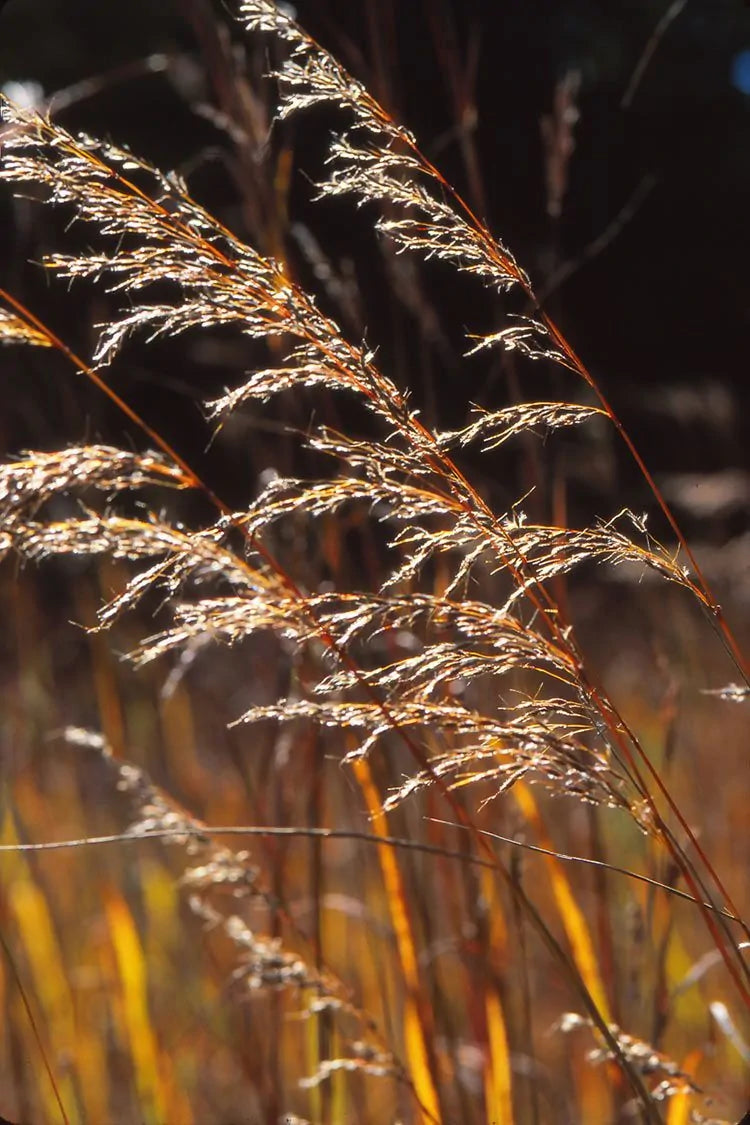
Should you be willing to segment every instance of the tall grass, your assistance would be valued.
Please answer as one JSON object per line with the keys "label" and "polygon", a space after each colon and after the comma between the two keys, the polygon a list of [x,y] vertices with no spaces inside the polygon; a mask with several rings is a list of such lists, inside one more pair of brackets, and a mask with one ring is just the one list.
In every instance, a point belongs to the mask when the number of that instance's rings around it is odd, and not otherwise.
{"label": "tall grass", "polygon": [[[717,1093],[722,1121],[743,1108],[740,1065],[707,1059],[708,999],[697,999],[709,963],[684,980],[695,943],[724,970],[717,1025],[739,1051],[750,980],[742,943],[750,934],[727,886],[625,712],[587,664],[565,596],[567,576],[595,564],[624,567],[675,587],[701,611],[746,685],[747,671],[729,623],[652,477],[596,381],[538,302],[527,274],[400,125],[335,59],[270,0],[243,0],[239,19],[277,55],[278,121],[325,106],[339,115],[318,197],[341,196],[364,208],[397,253],[432,259],[493,295],[518,294],[523,312],[489,333],[472,328],[465,359],[499,348],[562,371],[570,397],[474,410],[452,431],[430,425],[415,393],[384,370],[374,343],[349,336],[284,263],[245,245],[193,199],[185,181],[110,143],[72,134],[37,112],[3,102],[2,176],[98,231],[102,249],[50,256],[46,267],[64,280],[90,279],[123,298],[121,311],[104,325],[90,366],[8,292],[0,316],[0,340],[57,350],[141,427],[146,453],[89,443],[53,452],[31,451],[0,469],[1,548],[9,557],[95,556],[106,595],[91,633],[156,616],[156,629],[129,646],[132,665],[164,668],[177,737],[161,785],[149,775],[119,702],[116,673],[99,648],[94,662],[102,733],[68,728],[64,737],[127,798],[133,813],[122,849],[149,836],[180,848],[180,883],[193,918],[182,917],[170,881],[140,867],[140,905],[111,879],[103,893],[109,992],[87,1011],[66,971],[65,934],[19,849],[17,815],[6,812],[5,839],[16,868],[8,910],[22,955],[17,996],[6,973],[6,1002],[19,1058],[31,1049],[30,1017],[50,1076],[24,1104],[41,1119],[181,1121],[307,1119],[319,1122],[706,1121]],[[302,435],[309,463],[329,467],[316,479],[271,474],[241,509],[232,508],[109,386],[107,369],[134,334],[150,340],[214,328],[246,336],[252,369],[243,383],[205,405],[218,441],[227,419],[279,396],[296,395],[310,415]],[[625,508],[579,528],[532,522],[520,500],[497,513],[472,481],[466,454],[581,426],[612,427],[645,479],[671,542],[655,540],[644,517]],[[233,648],[226,715],[235,733],[251,726],[273,769],[251,762],[244,768],[255,819],[236,832],[266,841],[250,854],[226,838],[231,793],[204,820],[169,791],[170,771],[197,774],[195,798],[212,779],[196,752],[190,688],[214,646]],[[200,1080],[207,1035],[195,1037],[186,1056],[159,1031],[160,976],[182,991],[166,950],[185,934],[195,947],[203,926],[221,979],[230,969],[234,986],[219,1010],[253,994],[250,1027],[210,1025],[224,1052],[209,1082]],[[598,881],[594,898],[556,848],[546,820],[586,809]],[[621,924],[628,910],[648,928],[655,958],[634,977]],[[95,1041],[106,1025],[128,1061],[130,1095],[120,1093],[112,1054]],[[189,525],[174,490],[193,490],[211,505],[212,517]],[[345,526],[370,545],[366,567],[344,565]],[[332,395],[343,398],[341,428],[323,423],[313,404]],[[307,842],[307,859],[278,860],[290,837]],[[693,989],[693,1008],[681,1034],[677,994]],[[659,987],[653,1008],[631,994]],[[232,1082],[243,1092],[241,1108],[225,1095]],[[646,872],[627,870],[636,855],[647,856]],[[262,1044],[251,1062],[239,1040]],[[520,847],[542,854],[522,862]]]}

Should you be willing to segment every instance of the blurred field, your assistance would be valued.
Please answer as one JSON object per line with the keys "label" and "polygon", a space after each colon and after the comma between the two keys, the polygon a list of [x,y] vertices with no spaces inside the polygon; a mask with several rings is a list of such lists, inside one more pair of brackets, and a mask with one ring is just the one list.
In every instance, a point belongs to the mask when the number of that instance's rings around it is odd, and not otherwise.
{"label": "blurred field", "polygon": [[[329,1050],[327,1024],[299,1019],[293,995],[251,994],[237,978],[238,952],[189,912],[177,881],[188,862],[184,847],[136,840],[61,852],[2,855],[3,977],[2,1114],[33,1123],[61,1120],[39,1045],[52,1069],[69,1121],[263,1123],[293,1111],[312,1121],[377,1122],[414,1119],[413,1099],[388,1080],[339,1074],[313,1091],[298,1088]],[[111,768],[87,751],[67,746],[56,732],[69,725],[97,729],[209,825],[328,825],[370,831],[363,794],[320,737],[225,729],[251,698],[273,697],[279,670],[272,642],[204,653],[169,698],[163,697],[163,669],[133,672],[113,654],[134,644],[141,622],[128,620],[111,639],[86,635],[69,621],[90,622],[97,586],[111,588],[112,572],[69,574],[50,568],[4,576],[2,678],[3,844],[121,833],[132,815]],[[589,1034],[550,1034],[553,1021],[574,1002],[527,927],[480,872],[459,861],[395,852],[415,930],[422,1005],[427,1004],[436,1066],[451,1121],[489,1121],[487,1105],[502,1103],[502,1076],[486,1069],[497,1048],[491,1021],[495,995],[503,1008],[518,1121],[604,1121],[612,1072],[592,1070],[584,1060]],[[663,595],[599,585],[581,594],[581,629],[595,662],[669,783],[738,902],[746,895],[750,845],[746,836],[744,708],[700,693],[722,681],[722,658],[677,597],[665,616]],[[680,985],[708,950],[690,905],[670,901],[622,877],[561,865],[586,919],[603,979],[622,1026],[643,1028],[714,1096],[716,1116],[741,1115],[745,1063],[710,1015],[710,1003],[734,1004],[720,967],[708,968],[691,988]],[[372,844],[301,840],[227,841],[232,848],[248,845],[270,898],[251,907],[252,922],[335,972],[390,1040],[402,1049],[407,992],[381,871]],[[560,799],[543,801],[548,835],[561,852],[586,855],[592,840],[612,862],[670,880],[670,874],[618,812],[592,812]],[[437,799],[391,817],[391,832],[462,850],[461,834],[422,820],[422,814],[451,819]],[[489,804],[478,821],[495,832],[548,845],[510,797]],[[542,857],[506,852],[518,877],[550,914],[559,913]]]}

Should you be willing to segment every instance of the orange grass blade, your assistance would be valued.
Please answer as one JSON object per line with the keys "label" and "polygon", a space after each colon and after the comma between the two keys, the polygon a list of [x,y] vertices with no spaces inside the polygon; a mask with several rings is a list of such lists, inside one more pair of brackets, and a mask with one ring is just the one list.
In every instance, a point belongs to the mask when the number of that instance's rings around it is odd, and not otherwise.
{"label": "orange grass blade", "polygon": [[[606,1022],[611,1023],[612,1018],[605,988],[601,975],[590,932],[584,916],[576,901],[575,896],[562,864],[554,855],[545,853],[544,857],[558,910],[568,938],[576,965],[590,995]],[[512,791],[527,822],[533,829],[538,840],[550,853],[553,849],[553,844],[548,834],[534,797],[527,785],[518,781]]]}
{"label": "orange grass blade", "polygon": [[[484,1077],[485,1101],[487,1120],[500,1125],[515,1125],[512,1089],[512,1072],[506,1023],[500,993],[494,982],[489,981],[485,997],[485,1013],[487,1033],[488,1060]],[[493,872],[485,868],[481,873],[482,896],[488,905],[489,954],[495,975],[499,976],[507,942],[507,931],[500,898]]]}
{"label": "orange grass blade", "polygon": [[[575,964],[585,985],[605,1024],[613,1022],[609,1003],[590,932],[583,913],[578,904],[562,863],[553,854],[545,854],[544,858],[558,910],[571,950]],[[610,1120],[612,1113],[611,1085],[602,1070],[588,1068],[576,1078],[584,1120],[599,1121]],[[523,782],[518,782],[512,789],[518,805],[540,844],[551,852],[553,847],[530,787]]]}
{"label": "orange grass blade", "polygon": [[[316,1074],[324,1057],[322,1041],[322,1030],[320,1020],[316,1018],[306,1020],[304,1041],[305,1045],[306,1068],[309,1074]],[[327,1101],[326,1094],[322,1091],[322,1083],[312,1083],[309,1088],[308,1095],[310,1102],[310,1113],[314,1120],[324,1125],[330,1118],[326,1111]]]}
{"label": "orange grass blade", "polygon": [[510,1056],[506,1025],[500,997],[496,990],[491,989],[486,992],[485,1002],[489,1055],[489,1063],[485,1075],[485,1098],[487,1119],[500,1125],[514,1125]]}
{"label": "orange grass blade", "polygon": [[[686,1082],[684,1088],[670,1098],[666,1119],[666,1125],[689,1125],[691,1118],[690,1113],[695,1092]],[[703,1058],[703,1050],[695,1048],[687,1055],[681,1065],[681,1070],[686,1074],[695,1074],[698,1067]]]}
{"label": "orange grass blade", "polygon": [[689,1118],[691,1095],[690,1091],[684,1091],[673,1096],[670,1100],[667,1114],[666,1125],[689,1125]]}
{"label": "orange grass blade", "polygon": [[[425,1026],[419,1003],[420,987],[418,963],[412,927],[403,882],[395,853],[391,847],[382,843],[377,848],[406,989],[404,1019],[404,1034],[409,1071],[424,1122],[438,1123],[442,1121],[439,1100],[430,1063]],[[387,820],[381,806],[381,800],[368,763],[363,759],[353,763],[355,776],[364,796],[373,826],[373,831],[379,838],[387,835]]]}

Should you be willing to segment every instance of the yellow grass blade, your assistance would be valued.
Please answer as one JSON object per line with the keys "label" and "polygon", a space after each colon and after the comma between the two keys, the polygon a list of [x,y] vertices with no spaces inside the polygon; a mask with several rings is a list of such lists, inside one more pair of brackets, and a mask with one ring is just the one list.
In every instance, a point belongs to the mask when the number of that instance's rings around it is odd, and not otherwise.
{"label": "yellow grass blade", "polygon": [[[52,1067],[55,1072],[60,1096],[71,1123],[80,1121],[74,1084],[69,1067],[63,1073],[59,1060],[74,1057],[76,1046],[75,1022],[73,1012],[73,1003],[61,953],[46,898],[27,872],[14,880],[8,886],[8,902],[21,939],[24,956],[28,964],[34,997],[43,1015],[42,1025]],[[43,1083],[48,1116],[51,1121],[59,1120],[60,1113],[57,1100]]]}
{"label": "yellow grass blade", "polygon": [[[29,979],[22,982],[32,1009],[36,1007],[42,1018],[34,1017],[42,1040],[37,1040],[33,1028],[28,1027],[29,1014],[21,1003],[11,1005],[17,1013],[18,1025],[28,1031],[25,1037],[29,1047],[29,1058],[36,1061],[40,1047],[44,1052],[49,1075],[56,1085],[56,1091],[45,1079],[38,1082],[39,1095],[49,1122],[60,1121],[63,1111],[71,1125],[80,1120],[78,1104],[71,1068],[62,1074],[59,1060],[74,1057],[76,1041],[73,1001],[61,951],[46,898],[35,882],[25,858],[19,853],[10,853],[3,857],[2,872],[9,913],[16,925],[21,949],[28,966]],[[12,814],[8,811],[4,817],[0,839],[3,844],[18,844],[19,840]]]}
{"label": "yellow grass blade", "polygon": [[[420,1106],[423,1122],[432,1124],[442,1121],[438,1095],[431,1068],[425,1033],[425,1027],[419,1004],[420,986],[417,956],[404,886],[395,853],[391,847],[381,844],[377,848],[406,989],[404,1017],[404,1035],[409,1071]],[[368,763],[364,759],[354,763],[355,775],[365,798],[375,834],[380,837],[388,835],[387,818],[381,807],[381,800]]]}
{"label": "yellow grass blade", "polygon": [[[141,861],[141,886],[146,917],[148,922],[148,938],[144,945],[143,952],[152,977],[162,983],[171,981],[174,988],[180,988],[179,970],[175,968],[174,953],[180,938],[180,891],[171,873],[160,864],[152,861]],[[184,1125],[193,1125],[193,1112],[175,1073],[177,1065],[169,1051],[162,1049],[159,1054],[159,1072],[169,1120]]]}
{"label": "yellow grass blade", "polygon": [[119,893],[111,889],[105,895],[105,909],[121,983],[124,1020],[129,1041],[141,1111],[145,1121],[158,1125],[168,1120],[165,1110],[165,1097],[159,1069],[158,1049],[149,1013],[147,990],[147,968],[140,939],[127,903]]}

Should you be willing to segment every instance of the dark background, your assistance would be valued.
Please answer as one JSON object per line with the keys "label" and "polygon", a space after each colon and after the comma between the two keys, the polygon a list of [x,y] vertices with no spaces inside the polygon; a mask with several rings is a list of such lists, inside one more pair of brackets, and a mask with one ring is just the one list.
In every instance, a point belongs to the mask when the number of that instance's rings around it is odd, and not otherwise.
{"label": "dark background", "polygon": [[[671,480],[681,518],[716,543],[747,529],[749,434],[746,373],[750,299],[746,213],[750,182],[750,96],[741,90],[741,51],[750,49],[750,10],[738,0],[690,0],[682,6],[646,1],[544,3],[537,0],[360,0],[299,0],[298,18],[416,132],[423,148],[511,248],[571,341],[590,367],[657,473],[726,474],[711,477],[715,500],[693,506],[691,489]],[[457,383],[463,332],[493,327],[502,307],[438,268],[394,283],[393,260],[369,239],[370,220],[329,204],[312,207],[310,179],[320,172],[326,120],[309,129],[302,119],[272,138],[266,163],[262,119],[253,139],[236,85],[246,79],[263,113],[270,110],[272,90],[259,82],[269,62],[266,44],[249,43],[224,7],[209,0],[133,1],[126,6],[87,0],[7,0],[0,16],[0,81],[34,83],[61,123],[127,144],[159,165],[184,170],[197,198],[261,249],[285,255],[304,283],[310,280],[310,263],[291,224],[310,230],[338,270],[353,278],[349,308],[334,309],[351,333],[367,332],[388,369],[412,384],[439,421],[455,421],[467,398],[466,367]],[[194,457],[206,444],[198,400],[226,385],[248,365],[248,354],[225,340],[129,351],[117,367],[117,388]],[[48,359],[3,355],[7,375],[0,439],[4,451],[97,435],[118,439],[123,425],[97,395]],[[101,294],[52,290],[37,268],[22,264],[71,242],[55,218],[39,209],[9,204],[7,192],[2,201],[2,281],[89,355],[95,322],[107,311]],[[564,164],[561,214],[551,217],[542,119],[553,113],[556,87],[576,74],[574,149]],[[642,487],[619,450],[591,451],[570,475],[585,509],[598,507],[601,492],[617,487],[623,502],[639,503]],[[492,406],[511,397],[537,397],[548,376],[495,361],[470,367],[470,399]],[[230,492],[238,472],[231,434],[206,470]],[[280,455],[278,437],[259,434],[243,476]],[[280,188],[278,151],[290,153],[291,169]]]}

